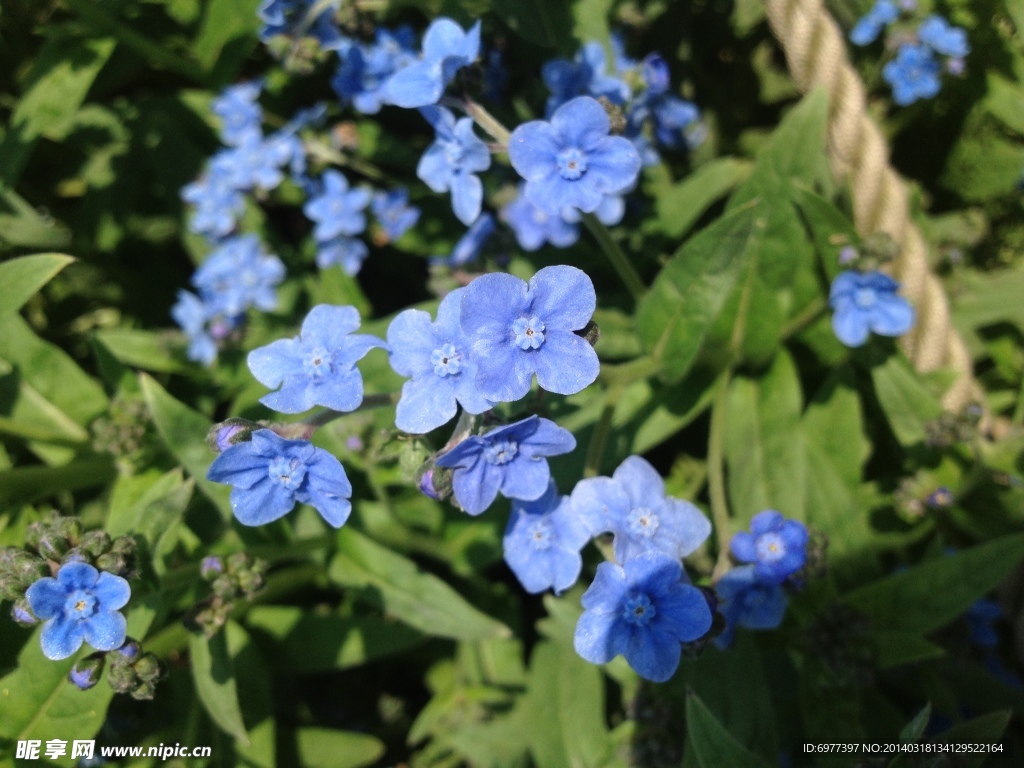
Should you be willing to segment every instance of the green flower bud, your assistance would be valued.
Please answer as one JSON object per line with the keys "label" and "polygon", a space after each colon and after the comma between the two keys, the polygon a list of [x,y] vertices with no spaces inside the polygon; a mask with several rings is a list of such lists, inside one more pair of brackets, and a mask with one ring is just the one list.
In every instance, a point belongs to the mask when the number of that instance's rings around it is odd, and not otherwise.
{"label": "green flower bud", "polygon": [[105,660],[105,653],[101,652],[91,655],[77,662],[69,673],[68,680],[82,690],[88,690],[97,684],[102,676]]}
{"label": "green flower bud", "polygon": [[59,563],[71,547],[67,539],[50,531],[45,534],[39,541],[38,552],[45,558]]}
{"label": "green flower bud", "polygon": [[111,543],[111,537],[104,531],[99,530],[87,532],[82,538],[78,548],[87,553],[92,558],[96,558],[104,554],[110,549]]}

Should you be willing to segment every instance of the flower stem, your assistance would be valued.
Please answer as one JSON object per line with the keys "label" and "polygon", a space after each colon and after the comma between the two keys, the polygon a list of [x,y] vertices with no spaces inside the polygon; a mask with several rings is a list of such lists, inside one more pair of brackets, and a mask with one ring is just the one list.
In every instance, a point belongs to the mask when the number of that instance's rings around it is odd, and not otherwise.
{"label": "flower stem", "polygon": [[601,463],[614,416],[615,407],[622,393],[622,386],[618,385],[610,388],[606,393],[604,406],[600,417],[595,427],[588,445],[584,471],[584,478],[594,477],[600,474]]}
{"label": "flower stem", "polygon": [[497,142],[506,147],[508,143],[510,135],[510,131],[497,119],[490,114],[485,108],[467,97],[463,105],[468,115],[485,131]]}
{"label": "flower stem", "polygon": [[780,338],[786,339],[802,331],[822,316],[827,306],[826,300],[821,297],[817,297],[798,315],[785,324],[781,329]]}
{"label": "flower stem", "polygon": [[399,393],[383,393],[366,395],[358,408],[350,412],[342,412],[330,409],[325,409],[309,416],[297,423],[280,425],[274,429],[278,434],[289,439],[310,439],[315,431],[319,428],[351,413],[382,407],[386,407],[398,403]]}
{"label": "flower stem", "polygon": [[583,222],[609,260],[625,286],[635,300],[640,300],[646,291],[646,287],[625,253],[613,238],[605,225],[599,221],[593,213],[583,213]]}
{"label": "flower stem", "polygon": [[451,449],[471,435],[475,425],[476,417],[463,409],[461,413],[451,436],[442,450],[442,453]]}
{"label": "flower stem", "polygon": [[304,143],[305,149],[308,154],[322,161],[350,169],[368,178],[378,182],[391,183],[389,177],[375,166],[357,157],[344,154],[318,141],[307,139]]}
{"label": "flower stem", "polygon": [[713,580],[720,578],[729,567],[729,549],[728,542],[731,537],[731,525],[726,494],[724,474],[724,447],[728,390],[731,379],[731,369],[727,369],[721,381],[712,406],[707,465],[709,494],[718,550],[718,556],[713,575]]}

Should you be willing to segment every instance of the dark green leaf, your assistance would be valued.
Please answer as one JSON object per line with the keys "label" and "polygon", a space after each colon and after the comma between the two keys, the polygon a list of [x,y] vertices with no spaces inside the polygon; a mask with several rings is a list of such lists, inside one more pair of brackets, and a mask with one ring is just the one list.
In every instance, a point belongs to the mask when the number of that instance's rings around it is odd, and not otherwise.
{"label": "dark green leaf", "polygon": [[[994,744],[1000,741],[1013,714],[1012,710],[993,712],[959,724],[932,740],[933,743],[964,744]],[[962,765],[966,768],[976,768],[984,764],[994,755],[998,756],[1000,752],[992,753],[978,752],[964,754]],[[998,760],[993,763],[998,765]]]}
{"label": "dark green leaf", "polygon": [[466,640],[508,636],[509,630],[504,625],[476,609],[445,582],[433,575],[422,571],[412,562],[357,532],[349,526],[338,531],[338,552],[331,562],[329,576],[336,583],[361,590],[364,598],[409,625],[430,635]]}
{"label": "dark green leaf", "polygon": [[940,657],[945,653],[942,648],[925,640],[918,634],[903,631],[883,630],[877,630],[873,635],[875,650],[875,664],[880,669],[886,669],[903,665],[916,663]]}
{"label": "dark green leaf", "polygon": [[159,372],[173,373],[188,370],[189,364],[179,356],[181,345],[173,346],[171,337],[166,334],[159,334],[148,331],[125,328],[111,328],[98,331],[95,336],[107,348],[116,359],[130,367]]}
{"label": "dark green leaf", "polygon": [[902,353],[890,354],[884,362],[871,368],[871,372],[877,396],[888,418],[892,430],[902,445],[909,446],[922,442],[925,438],[925,423],[942,415],[942,409],[937,399],[924,384]]}
{"label": "dark green leaf", "polygon": [[687,733],[701,768],[767,768],[769,764],[736,740],[696,695],[691,693],[687,698]]}
{"label": "dark green leaf", "polygon": [[899,735],[901,743],[913,743],[919,740],[922,736],[927,726],[931,716],[931,705],[929,702],[901,731]]}
{"label": "dark green leaf", "polygon": [[189,644],[192,673],[199,699],[210,716],[219,727],[244,745],[249,745],[249,739],[240,709],[233,661],[228,649],[226,634],[222,631],[210,638],[197,634],[191,635]]}
{"label": "dark green leaf", "polygon": [[514,31],[529,42],[548,48],[563,48],[571,39],[569,32],[573,27],[572,6],[568,0],[492,0],[492,10]]}
{"label": "dark green leaf", "polygon": [[0,316],[17,311],[32,296],[36,293],[55,275],[72,261],[72,257],[55,253],[49,253],[16,258],[0,264]]}
{"label": "dark green leaf", "polygon": [[1021,559],[1024,548],[1024,534],[1003,537],[948,556],[942,555],[926,561],[909,570],[899,572],[859,588],[845,596],[844,601],[861,610],[871,618],[876,628],[921,633],[926,633],[943,626],[962,614],[972,603],[994,588]]}
{"label": "dark green leaf", "polygon": [[718,200],[726,195],[750,175],[751,167],[749,162],[733,158],[725,157],[716,159],[700,167],[684,179],[663,192],[656,201],[658,220],[661,229],[669,238],[681,238],[697,220]]}

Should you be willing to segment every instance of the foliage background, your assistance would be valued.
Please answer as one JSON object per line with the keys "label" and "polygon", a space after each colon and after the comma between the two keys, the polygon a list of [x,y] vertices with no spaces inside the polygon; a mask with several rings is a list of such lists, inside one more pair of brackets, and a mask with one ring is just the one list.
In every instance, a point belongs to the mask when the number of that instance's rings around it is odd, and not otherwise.
{"label": "foliage background", "polygon": [[[603,379],[583,394],[536,403],[577,435],[581,448],[554,467],[563,493],[580,477],[596,430],[608,440],[594,461],[607,474],[629,453],[644,453],[665,474],[670,491],[708,508],[707,477],[724,465],[735,528],[770,505],[827,533],[830,572],[795,600],[782,631],[741,637],[729,652],[707,651],[663,687],[641,685],[620,659],[603,671],[578,659],[570,644],[581,588],[559,599],[526,596],[501,562],[502,513],[471,520],[409,487],[423,447],[393,437],[388,411],[349,418],[317,438],[341,458],[356,486],[354,521],[334,536],[309,509],[260,531],[231,525],[225,489],[205,481],[207,428],[226,415],[265,417],[239,349],[208,371],[188,363],[166,312],[206,252],[186,230],[179,192],[218,145],[208,103],[224,85],[268,72],[265,106],[282,119],[327,94],[328,67],[305,77],[287,76],[258,43],[255,0],[5,0],[0,15],[0,242],[5,258],[40,251],[72,254],[44,261],[24,297],[11,279],[0,285],[0,545],[21,545],[26,527],[53,507],[109,532],[136,532],[148,559],[129,612],[130,631],[165,662],[168,674],[153,703],[116,699],[104,684],[82,694],[63,681],[71,662],[46,662],[33,633],[0,621],[0,756],[23,738],[98,738],[102,744],[212,744],[211,765],[582,765],[753,765],[755,760],[809,765],[803,742],[921,738],[988,742],[1019,729],[1024,693],[988,671],[958,618],[971,603],[1002,584],[1001,661],[1020,677],[1024,493],[1019,482],[1024,414],[1024,221],[1018,184],[1024,164],[1024,5],[1014,0],[953,0],[935,6],[968,30],[973,50],[964,79],[947,79],[938,99],[895,110],[887,100],[877,62],[858,56],[894,150],[893,162],[914,187],[915,210],[954,303],[954,322],[968,340],[1001,439],[936,450],[925,441],[945,376],[917,377],[894,346],[880,343],[851,354],[832,337],[827,316],[807,315],[836,271],[837,231],[853,239],[844,190],[830,179],[821,149],[825,108],[820,94],[798,102],[757,0],[674,2],[594,0],[443,0],[380,3],[387,22],[484,18],[485,38],[506,41],[513,99],[494,110],[511,124],[538,114],[543,101],[541,62],[628,23],[631,52],[661,51],[709,121],[709,139],[694,153],[648,171],[618,240],[652,288],[638,308],[587,239],[565,253],[515,254],[508,270],[526,276],[550,262],[581,265],[598,285]],[[379,335],[397,310],[430,299],[426,256],[448,252],[459,235],[445,201],[431,198],[412,171],[429,137],[403,113],[386,110],[378,119],[357,118],[360,158],[409,186],[425,213],[413,236],[371,255],[358,279],[314,271],[306,224],[286,198],[249,211],[246,218],[290,267],[279,311],[252,319],[244,350],[290,333],[308,306],[323,301],[356,305]],[[245,550],[272,562],[269,586],[210,641],[186,631],[180,617],[205,594],[197,564],[204,555]],[[381,357],[363,364],[369,393],[393,391],[399,383]],[[915,516],[905,504],[944,485],[953,490],[955,505]],[[720,391],[721,461],[714,463],[711,405]],[[847,28],[868,4],[835,2],[831,10]],[[1021,761],[1023,745],[1008,736],[1003,759]],[[858,623],[836,605],[857,609],[868,621]],[[757,198],[757,219],[741,203]],[[346,447],[355,434],[367,448]]]}

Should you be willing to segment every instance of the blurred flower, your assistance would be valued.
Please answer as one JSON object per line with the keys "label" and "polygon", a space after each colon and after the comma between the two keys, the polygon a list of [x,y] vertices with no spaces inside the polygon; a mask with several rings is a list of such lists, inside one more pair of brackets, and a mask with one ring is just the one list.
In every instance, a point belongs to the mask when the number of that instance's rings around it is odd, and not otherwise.
{"label": "blurred flower", "polygon": [[860,46],[865,46],[875,41],[885,27],[895,21],[899,15],[899,11],[890,0],[878,0],[869,12],[859,20],[851,31],[849,37],[854,44]]}
{"label": "blurred flower", "polygon": [[273,310],[277,304],[276,288],[285,275],[284,265],[276,256],[266,254],[258,236],[253,234],[234,236],[224,241],[207,258],[193,275],[192,283],[197,289],[211,316],[220,315],[230,319],[243,314],[250,306],[265,311]]}
{"label": "blurred flower", "polygon": [[41,642],[43,653],[48,659],[59,660],[71,656],[86,642],[97,650],[110,652],[124,643],[126,632],[126,619],[119,611],[130,599],[131,591],[128,582],[122,577],[100,571],[85,562],[72,562],[62,566],[55,577],[43,577],[28,588],[26,595],[33,613],[45,622],[42,629]]}
{"label": "blurred flower", "polygon": [[560,496],[552,480],[542,496],[534,501],[513,500],[511,514],[503,539],[504,558],[524,588],[531,593],[539,593],[551,588],[557,594],[571,587],[578,579],[582,566],[580,551],[590,539],[587,527],[572,509],[568,496]]}
{"label": "blurred flower", "polygon": [[258,100],[263,84],[258,81],[250,81],[226,88],[211,104],[211,111],[221,119],[221,138],[225,145],[235,145],[248,133],[260,130],[263,114]]}
{"label": "blurred flower", "polygon": [[798,521],[785,519],[778,511],[768,510],[757,514],[751,519],[750,532],[740,532],[734,535],[730,543],[731,552],[740,562],[753,563],[757,577],[763,581],[780,584],[803,567],[806,560],[806,551],[809,535],[806,527]]}
{"label": "blurred flower", "polygon": [[932,98],[937,95],[941,87],[939,76],[941,69],[930,48],[924,45],[904,44],[898,49],[896,57],[885,65],[882,70],[883,76],[893,89],[893,99],[897,105],[906,106],[920,99]]}
{"label": "blurred flower", "polygon": [[621,654],[640,677],[657,682],[667,681],[676,672],[681,656],[681,644],[699,639],[711,629],[712,613],[702,592],[687,582],[678,559],[650,551],[622,564],[604,562],[598,566],[595,579],[582,598],[584,611],[576,626],[574,644],[577,653],[591,663],[604,664]]}
{"label": "blurred flower", "polygon": [[409,205],[409,194],[406,188],[398,188],[387,192],[379,192],[375,194],[371,203],[371,210],[377,222],[386,234],[387,240],[392,242],[397,240],[418,222],[421,212],[419,208]]}
{"label": "blurred flower", "polygon": [[393,31],[380,27],[376,29],[374,45],[352,45],[340,52],[340,66],[330,84],[343,102],[351,102],[355,109],[364,114],[376,114],[387,101],[388,81],[395,72],[416,62],[415,36],[410,26],[402,26]]}
{"label": "blurred flower", "polygon": [[983,649],[993,649],[999,645],[999,635],[994,625],[1003,615],[1002,609],[997,602],[987,598],[975,601],[965,612],[965,619],[967,624],[970,642]]}
{"label": "blurred flower", "polygon": [[488,169],[492,163],[488,146],[473,133],[473,118],[465,117],[457,121],[451,111],[443,107],[430,106],[422,108],[420,112],[435,129],[436,139],[422,156],[417,167],[417,176],[435,192],[451,191],[453,210],[461,222],[468,226],[479,216],[482,207],[483,189],[480,179],[474,174]]}
{"label": "blurred flower", "polygon": [[494,217],[489,213],[484,212],[476,219],[455,245],[449,257],[441,260],[448,266],[456,268],[475,261],[479,258],[484,246],[496,230],[496,223]]}
{"label": "blurred flower", "polygon": [[355,410],[363,400],[363,383],[361,374],[354,364],[375,347],[386,347],[382,340],[371,335],[353,333],[360,325],[359,312],[353,307],[318,305],[310,311],[303,322],[300,335],[293,339],[282,339],[251,351],[246,361],[254,377],[266,386],[279,389],[261,398],[260,402],[272,409],[284,413],[300,413],[318,405],[344,412]]}
{"label": "blurred flower", "polygon": [[[263,0],[256,12],[263,25],[258,34],[261,41],[268,42],[277,37],[290,37],[305,36],[315,38],[323,48],[330,50],[344,47],[348,40],[342,36],[334,21],[334,16],[339,2],[324,3],[319,0]],[[310,16],[315,11],[315,17]]]}
{"label": "blurred flower", "polygon": [[501,210],[501,217],[512,229],[520,247],[527,251],[536,251],[546,242],[556,247],[563,248],[573,245],[579,239],[579,229],[577,225],[566,221],[561,214],[549,214],[529,201],[523,193],[523,188],[521,184],[519,196]]}
{"label": "blurred flower", "polygon": [[970,50],[967,40],[966,31],[962,28],[953,26],[943,17],[936,15],[931,15],[924,20],[919,27],[917,33],[918,39],[937,53],[943,55],[961,59],[967,56]]}
{"label": "blurred flower", "polygon": [[244,211],[245,203],[243,195],[233,184],[233,172],[222,155],[217,155],[211,161],[200,178],[182,188],[180,197],[195,208],[189,221],[189,230],[195,233],[203,235],[212,240],[217,240],[228,235],[235,229],[238,219]]}
{"label": "blurred flower", "polygon": [[304,214],[314,222],[313,237],[320,242],[328,241],[340,235],[350,236],[357,235],[366,229],[366,218],[363,210],[370,204],[370,194],[367,190],[359,188],[349,190],[348,179],[338,170],[328,170],[323,173],[321,191],[309,199],[303,207]]}
{"label": "blurred flower", "polygon": [[318,242],[315,259],[319,269],[327,269],[333,266],[340,266],[347,275],[357,275],[369,253],[368,247],[361,239],[339,236],[324,242]]}
{"label": "blurred flower", "polygon": [[469,346],[459,323],[460,306],[465,289],[459,288],[445,296],[438,307],[436,322],[431,322],[429,313],[409,308],[398,314],[388,327],[387,340],[391,366],[397,373],[410,378],[403,386],[395,417],[396,426],[404,432],[419,434],[428,432],[446,423],[455,416],[458,403],[469,413],[477,414],[489,409],[492,404],[478,393],[475,378],[476,368],[469,354]]}
{"label": "blurred flower", "polygon": [[542,68],[542,78],[551,93],[546,106],[546,113],[549,117],[562,105],[579,96],[605,97],[613,104],[624,104],[631,96],[631,89],[624,80],[607,74],[606,56],[604,48],[599,42],[589,41],[577,53],[574,60],[557,59],[546,62]]}
{"label": "blurred flower", "polygon": [[647,552],[658,552],[678,560],[694,552],[710,535],[711,525],[707,517],[694,504],[666,495],[662,478],[646,460],[638,456],[630,456],[621,463],[611,478],[603,477],[589,478],[578,482],[571,495],[574,508],[587,525],[592,536],[610,531],[614,536],[614,549],[616,561],[624,563]]}
{"label": "blurred flower", "polygon": [[254,526],[267,524],[285,515],[298,503],[307,503],[314,507],[331,526],[337,528],[345,523],[351,512],[350,498],[352,490],[344,469],[335,456],[305,440],[286,440],[267,428],[253,432],[251,441],[237,444],[220,454],[211,465],[207,473],[208,480],[233,486],[229,499],[235,516],[243,525]]}
{"label": "blurred flower", "polygon": [[724,649],[731,644],[737,627],[752,629],[774,629],[781,624],[787,605],[787,597],[781,585],[761,580],[757,575],[753,564],[730,569],[718,582],[716,588],[720,610],[726,620],[726,629],[715,640],[716,646]]}
{"label": "blurred flower", "polygon": [[437,458],[436,466],[453,469],[453,493],[460,506],[470,515],[479,515],[491,505],[499,492],[505,497],[529,501],[538,499],[548,487],[550,472],[546,457],[572,452],[576,445],[573,435],[550,420],[532,416],[518,422],[494,429],[482,436],[470,436]]}
{"label": "blurred flower", "polygon": [[436,103],[458,70],[474,62],[479,55],[480,43],[480,21],[466,32],[453,20],[446,18],[438,18],[431,23],[425,32],[422,43],[422,57],[420,61],[404,67],[393,74],[386,85],[387,101],[398,106],[408,108],[422,107]]}
{"label": "blurred flower", "polygon": [[177,301],[171,310],[171,316],[182,329],[188,338],[187,358],[208,366],[212,364],[217,357],[218,349],[215,341],[208,331],[208,324],[211,319],[210,309],[197,295],[179,289]]}
{"label": "blurred flower", "polygon": [[510,274],[490,273],[477,278],[469,284],[462,300],[460,324],[472,341],[472,356],[478,367],[477,384],[482,395],[491,401],[508,402],[520,399],[528,393],[534,373],[541,388],[560,394],[575,394],[596,380],[599,369],[598,357],[592,346],[575,332],[585,327],[590,320],[596,307],[596,295],[590,278],[578,268],[563,265],[547,267],[536,273],[529,284]]}
{"label": "blurred flower", "polygon": [[642,162],[632,143],[626,138],[609,135],[610,123],[605,109],[594,99],[585,96],[573,99],[555,110],[550,122],[532,121],[519,126],[513,131],[509,141],[509,156],[515,170],[526,180],[525,195],[536,205],[546,212],[557,215],[568,205],[586,212],[596,211],[606,195],[623,192],[635,185]]}
{"label": "blurred flower", "polygon": [[899,283],[881,272],[862,273],[850,271],[845,271],[836,277],[831,286],[829,302],[833,310],[832,325],[837,338],[844,344],[851,347],[858,347],[865,343],[871,331],[884,336],[898,337],[908,332],[913,326],[915,318],[914,310],[904,298],[897,294]]}

